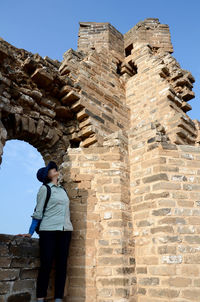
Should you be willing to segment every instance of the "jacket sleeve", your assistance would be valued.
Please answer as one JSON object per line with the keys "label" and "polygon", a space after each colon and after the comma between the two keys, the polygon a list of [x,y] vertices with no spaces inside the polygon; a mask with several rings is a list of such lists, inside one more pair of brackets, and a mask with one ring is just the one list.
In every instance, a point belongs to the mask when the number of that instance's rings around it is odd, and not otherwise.
{"label": "jacket sleeve", "polygon": [[39,189],[38,193],[37,194],[37,202],[36,207],[34,211],[33,215],[30,216],[33,218],[38,219],[42,219],[43,214],[43,210],[47,194],[47,189],[45,185],[42,185]]}
{"label": "jacket sleeve", "polygon": [[29,227],[29,232],[28,233],[32,235],[33,235],[34,232],[36,227],[37,227],[38,224],[40,220],[33,218],[32,217],[32,222],[30,228]]}

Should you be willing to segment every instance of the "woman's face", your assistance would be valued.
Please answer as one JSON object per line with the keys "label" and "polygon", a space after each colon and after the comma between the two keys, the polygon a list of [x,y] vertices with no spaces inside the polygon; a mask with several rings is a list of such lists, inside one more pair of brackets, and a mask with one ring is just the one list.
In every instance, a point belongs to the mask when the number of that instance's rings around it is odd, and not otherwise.
{"label": "woman's face", "polygon": [[59,174],[59,171],[56,171],[56,168],[53,168],[49,170],[48,173],[48,178],[52,179],[51,180],[57,176],[58,178]]}

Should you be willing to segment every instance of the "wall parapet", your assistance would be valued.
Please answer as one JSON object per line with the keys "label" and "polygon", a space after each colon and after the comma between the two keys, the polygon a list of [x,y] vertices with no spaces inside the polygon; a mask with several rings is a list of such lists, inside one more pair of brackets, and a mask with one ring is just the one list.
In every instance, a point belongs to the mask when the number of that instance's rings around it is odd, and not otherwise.
{"label": "wall parapet", "polygon": [[[19,236],[4,234],[0,234],[0,301],[3,302],[7,301],[8,302],[18,301],[27,302],[33,302],[36,298],[35,293],[36,295],[36,280],[39,267],[40,263],[39,256],[39,250],[38,239],[36,238],[19,237]],[[48,291],[48,296],[51,297],[53,282],[52,284],[53,273],[52,269]]]}

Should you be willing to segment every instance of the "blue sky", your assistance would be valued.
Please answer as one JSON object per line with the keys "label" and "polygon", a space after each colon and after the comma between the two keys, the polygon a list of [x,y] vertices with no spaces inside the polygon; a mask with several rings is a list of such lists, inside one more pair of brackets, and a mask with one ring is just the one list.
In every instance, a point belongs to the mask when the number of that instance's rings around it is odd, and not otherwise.
{"label": "blue sky", "polygon": [[[159,19],[160,23],[168,24],[170,28],[171,38],[174,50],[173,56],[177,59],[183,69],[189,70],[195,78],[194,88],[195,98],[189,102],[193,109],[187,113],[193,119],[199,119],[200,105],[199,106],[200,92],[200,27],[199,22],[200,0],[194,0],[189,1],[179,0],[170,0],[166,1],[158,0],[143,0],[139,1],[121,0],[105,0],[97,1],[87,0],[83,1],[51,0],[1,0],[0,5],[0,36],[5,40],[19,48],[23,48],[34,53],[38,53],[43,57],[47,55],[51,58],[61,61],[64,53],[70,48],[77,49],[77,44],[79,25],[79,21],[109,22],[123,34],[133,27],[136,23],[149,17]],[[31,220],[30,216],[35,205],[36,194],[40,184],[36,178],[37,169],[44,165],[44,161],[36,149],[27,143],[22,141],[11,140],[7,142],[4,148],[3,162],[0,168],[1,195],[2,199],[0,206],[0,233],[6,233],[13,234],[27,232]]]}
{"label": "blue sky", "polygon": [[[0,168],[0,184],[1,182],[0,191],[1,196],[0,209],[0,233],[12,234],[27,233],[32,220],[31,216],[33,213],[36,202],[36,198],[37,192],[41,184],[36,177],[37,170],[45,165],[44,161],[40,153],[33,146],[26,142],[18,140],[8,140],[5,145]],[[33,237],[38,238],[37,233],[34,233]]]}

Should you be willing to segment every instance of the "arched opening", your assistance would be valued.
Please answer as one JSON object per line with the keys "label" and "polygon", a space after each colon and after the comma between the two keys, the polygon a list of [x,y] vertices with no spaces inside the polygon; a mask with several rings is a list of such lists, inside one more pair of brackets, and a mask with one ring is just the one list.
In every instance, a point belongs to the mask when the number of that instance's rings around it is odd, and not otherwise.
{"label": "arched opening", "polygon": [[[37,179],[36,174],[39,168],[46,165],[40,153],[30,144],[24,141],[15,139],[7,140],[3,149],[2,162],[0,168],[1,197],[0,208],[1,233],[15,235],[21,233],[27,233],[32,220],[31,216],[34,210],[36,203],[36,198],[37,192],[41,184]],[[32,237],[34,238],[38,238],[36,231]]]}

